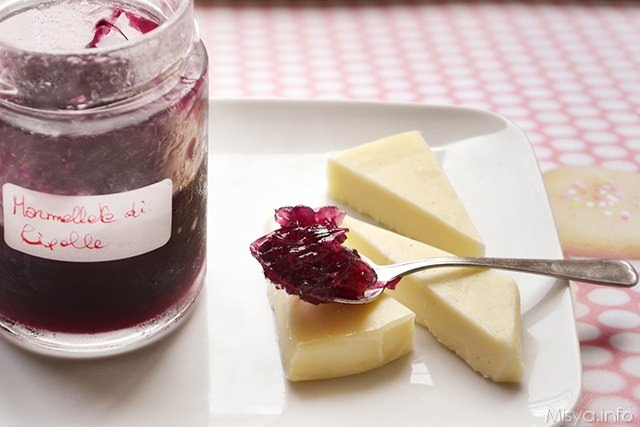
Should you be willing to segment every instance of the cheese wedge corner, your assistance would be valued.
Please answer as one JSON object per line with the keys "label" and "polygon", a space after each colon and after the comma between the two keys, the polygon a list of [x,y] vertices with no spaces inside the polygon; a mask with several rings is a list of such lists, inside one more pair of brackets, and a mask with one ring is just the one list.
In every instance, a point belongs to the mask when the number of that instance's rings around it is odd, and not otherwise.
{"label": "cheese wedge corner", "polygon": [[415,315],[408,309],[392,298],[385,295],[381,299],[369,304],[359,305],[349,305],[336,303],[315,305],[303,301],[269,285],[270,299],[274,310],[284,371],[290,381],[304,381],[334,378],[357,374],[378,368],[411,352],[413,348],[414,324]]}
{"label": "cheese wedge corner", "polygon": [[411,131],[384,138],[335,153],[327,161],[327,191],[332,198],[370,217],[390,229],[411,238],[459,255],[482,256],[485,249],[477,231],[458,196],[431,150],[419,132]]}

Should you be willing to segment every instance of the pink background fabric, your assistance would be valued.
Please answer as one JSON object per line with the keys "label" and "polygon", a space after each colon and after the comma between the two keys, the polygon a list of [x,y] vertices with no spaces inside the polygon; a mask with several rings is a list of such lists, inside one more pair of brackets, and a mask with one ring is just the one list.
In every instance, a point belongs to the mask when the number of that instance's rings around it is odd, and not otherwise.
{"label": "pink background fabric", "polygon": [[[494,111],[514,121],[527,133],[543,171],[563,166],[592,165],[635,173],[640,172],[640,3],[632,1],[367,1],[289,0],[257,1],[216,1],[196,0],[197,19],[210,55],[212,97],[262,97],[393,101],[470,106]],[[620,290],[573,283],[583,366],[583,394],[575,414],[584,413],[577,425],[640,425],[640,289]],[[590,417],[616,412],[622,415],[597,423]]]}

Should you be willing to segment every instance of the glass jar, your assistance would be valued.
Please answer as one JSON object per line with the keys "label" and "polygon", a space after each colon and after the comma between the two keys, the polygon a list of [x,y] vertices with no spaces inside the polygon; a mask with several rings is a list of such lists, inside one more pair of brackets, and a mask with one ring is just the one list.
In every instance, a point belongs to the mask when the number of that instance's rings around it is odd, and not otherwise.
{"label": "glass jar", "polygon": [[206,52],[197,32],[191,0],[127,0],[123,1],[47,0],[11,0],[0,6],[0,235],[0,331],[15,342],[44,353],[80,357],[122,352],[157,339],[186,317],[203,284],[205,269],[208,92]]}

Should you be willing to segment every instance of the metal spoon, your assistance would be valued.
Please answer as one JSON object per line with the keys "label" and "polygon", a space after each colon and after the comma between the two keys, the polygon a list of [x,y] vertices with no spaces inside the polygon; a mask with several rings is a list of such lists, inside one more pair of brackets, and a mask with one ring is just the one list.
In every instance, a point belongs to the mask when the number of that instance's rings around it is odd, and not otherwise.
{"label": "metal spoon", "polygon": [[400,277],[430,268],[454,266],[471,267],[482,267],[523,272],[554,277],[563,279],[579,281],[599,285],[621,287],[634,287],[638,282],[638,273],[629,262],[621,260],[556,260],[540,259],[452,257],[437,257],[382,266],[377,265],[365,257],[361,255],[362,259],[374,269],[382,286],[377,286],[366,291],[362,299],[352,299],[334,298],[335,302],[350,304],[364,304],[374,300],[381,295],[388,283]]}

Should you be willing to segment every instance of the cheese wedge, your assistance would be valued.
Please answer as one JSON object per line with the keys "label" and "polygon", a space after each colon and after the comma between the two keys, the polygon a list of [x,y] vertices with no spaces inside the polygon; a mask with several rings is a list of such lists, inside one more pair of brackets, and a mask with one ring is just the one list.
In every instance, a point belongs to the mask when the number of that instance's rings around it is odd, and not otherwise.
{"label": "cheese wedge", "polygon": [[313,305],[274,287],[270,283],[269,288],[270,297],[275,315],[284,370],[289,381],[301,381],[333,378],[365,372],[384,365],[408,353],[413,349],[414,313],[392,298],[387,296],[373,303],[364,305],[327,304]]}
{"label": "cheese wedge", "polygon": [[[491,270],[459,267],[427,270],[404,277],[393,291],[384,291],[415,312],[417,323],[428,328],[438,341],[455,352],[472,368],[484,376],[496,382],[519,382],[523,374],[523,361],[521,341],[520,300],[518,288],[513,279],[506,275]],[[448,253],[392,232],[352,218],[347,218],[343,225],[349,229],[347,243],[375,262],[382,265],[430,257],[448,256]]]}
{"label": "cheese wedge", "polygon": [[484,255],[484,246],[475,227],[469,218],[464,207],[429,147],[419,132],[413,131],[392,136],[337,153],[329,158],[327,168],[328,192],[330,196],[397,232],[417,240],[458,255],[479,256]]}
{"label": "cheese wedge", "polygon": [[[365,372],[382,366],[412,351],[414,334],[415,314],[393,298],[386,296],[371,304],[361,305],[329,304],[313,305],[283,291],[268,283],[268,294],[274,312],[284,370],[289,381],[304,381],[335,378]],[[279,226],[273,219],[269,219],[265,225],[265,231],[270,232]]]}

